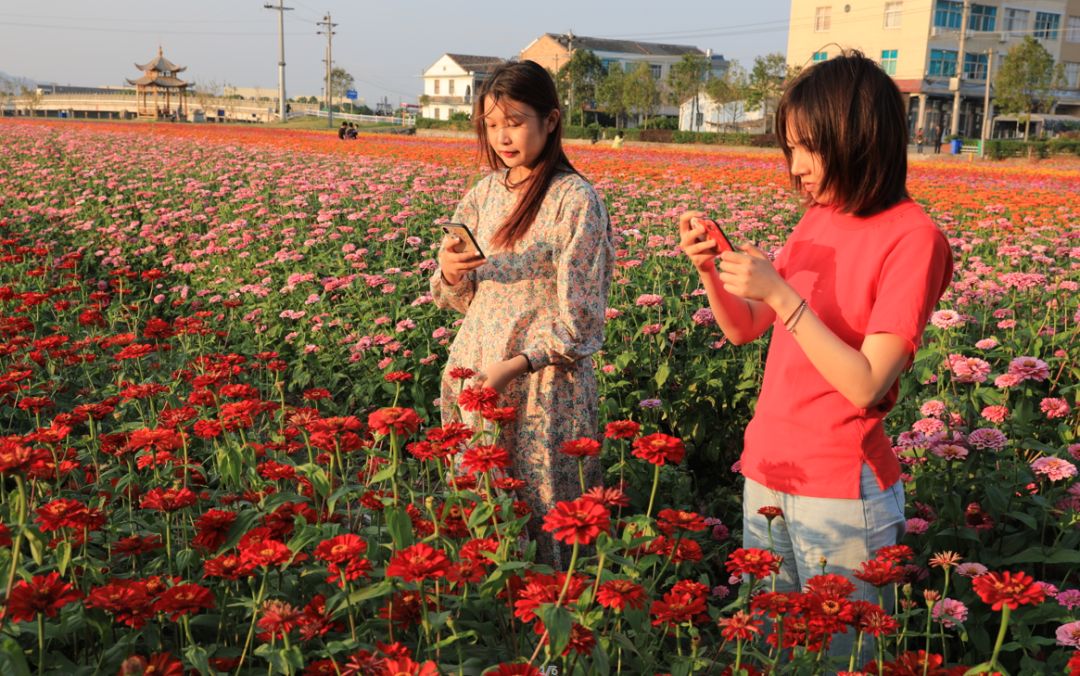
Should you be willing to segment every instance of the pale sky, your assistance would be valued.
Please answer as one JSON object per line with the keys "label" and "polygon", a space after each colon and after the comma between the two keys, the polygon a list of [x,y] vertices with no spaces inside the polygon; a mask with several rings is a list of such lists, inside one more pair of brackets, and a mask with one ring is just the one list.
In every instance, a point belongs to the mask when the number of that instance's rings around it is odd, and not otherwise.
{"label": "pale sky", "polygon": [[[354,76],[359,96],[372,106],[384,96],[393,104],[416,101],[422,89],[421,72],[445,52],[511,58],[542,33],[572,31],[577,35],[694,45],[751,67],[755,56],[785,51],[790,3],[786,0],[733,1],[711,0],[593,2],[588,0],[491,1],[286,0],[285,24],[286,89],[289,97],[322,94],[326,38],[316,34],[317,24],[329,10],[336,27],[333,39],[333,62]],[[181,76],[190,81],[242,87],[277,88],[278,12],[263,8],[269,0],[5,0],[0,3],[0,71],[42,82],[96,86],[125,84],[124,78],[140,76],[133,63],[149,61],[161,43],[167,58],[188,68]]]}

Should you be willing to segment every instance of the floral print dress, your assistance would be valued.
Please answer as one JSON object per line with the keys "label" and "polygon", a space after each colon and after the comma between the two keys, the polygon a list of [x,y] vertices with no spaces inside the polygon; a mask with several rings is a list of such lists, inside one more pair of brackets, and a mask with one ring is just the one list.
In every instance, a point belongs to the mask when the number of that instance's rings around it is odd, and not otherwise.
{"label": "floral print dress", "polygon": [[[437,270],[431,280],[431,291],[438,308],[453,308],[466,314],[450,350],[441,388],[441,411],[444,424],[459,419],[479,430],[483,423],[478,414],[460,413],[455,403],[462,383],[449,377],[450,370],[462,366],[480,373],[491,364],[524,353],[535,371],[509,383],[498,405],[516,407],[516,420],[503,426],[498,444],[510,451],[512,475],[526,483],[520,494],[533,511],[529,534],[539,542],[538,558],[551,563],[566,559],[565,551],[539,528],[544,514],[558,502],[581,496],[576,459],[558,452],[565,441],[597,435],[598,393],[592,357],[602,347],[607,299],[615,256],[607,209],[588,182],[574,173],[560,173],[553,180],[531,227],[512,250],[497,250],[491,241],[514,207],[519,195],[505,186],[506,171],[495,171],[479,181],[461,200],[452,221],[468,225],[487,257],[486,264],[467,274],[457,285],[446,285]],[[587,487],[599,483],[599,462],[587,464]]]}

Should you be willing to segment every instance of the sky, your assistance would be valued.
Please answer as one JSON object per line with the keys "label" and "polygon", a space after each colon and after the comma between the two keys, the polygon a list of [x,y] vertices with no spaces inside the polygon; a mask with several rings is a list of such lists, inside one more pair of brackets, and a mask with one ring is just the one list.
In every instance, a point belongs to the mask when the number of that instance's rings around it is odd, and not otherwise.
{"label": "sky", "polygon": [[[333,61],[352,75],[360,98],[370,106],[385,98],[392,104],[416,102],[422,90],[421,73],[445,52],[513,58],[534,39],[547,32],[692,45],[750,66],[756,56],[786,50],[789,1],[682,0],[671,5],[655,0],[627,0],[617,3],[588,0],[542,0],[533,2],[428,0],[287,0],[285,16],[286,89],[288,97],[321,95],[325,74],[326,35],[318,35],[318,24],[328,12],[334,24]],[[0,71],[39,82],[90,86],[121,85],[140,74],[132,64],[150,61],[161,44],[168,59],[187,68],[180,76],[199,85],[276,88],[278,83],[278,12],[263,7],[278,0],[41,0],[4,0],[0,5]]]}

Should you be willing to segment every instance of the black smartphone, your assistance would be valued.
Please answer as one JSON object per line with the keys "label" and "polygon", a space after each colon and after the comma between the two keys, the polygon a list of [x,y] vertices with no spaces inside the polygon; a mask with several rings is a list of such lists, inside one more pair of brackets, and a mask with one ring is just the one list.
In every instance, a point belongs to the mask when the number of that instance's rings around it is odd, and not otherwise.
{"label": "black smartphone", "polygon": [[456,223],[446,223],[441,226],[444,233],[455,236],[463,243],[464,247],[461,251],[486,259],[485,255],[479,246],[473,234],[467,225]]}

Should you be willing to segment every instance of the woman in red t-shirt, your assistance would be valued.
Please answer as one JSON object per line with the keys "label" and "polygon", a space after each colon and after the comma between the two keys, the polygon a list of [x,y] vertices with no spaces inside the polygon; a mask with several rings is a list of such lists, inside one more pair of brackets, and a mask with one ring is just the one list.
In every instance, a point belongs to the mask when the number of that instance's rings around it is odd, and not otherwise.
{"label": "woman in red t-shirt", "polygon": [[[800,590],[809,578],[824,572],[842,574],[858,584],[855,597],[877,602],[877,591],[852,577],[861,562],[873,558],[881,547],[896,544],[905,527],[900,469],[881,421],[896,401],[899,374],[911,364],[927,319],[952,277],[952,259],[948,241],[907,193],[907,110],[896,84],[878,65],[858,52],[850,52],[804,70],[785,90],[776,113],[776,127],[795,188],[805,196],[808,209],[773,262],[756,246],[746,245],[719,254],[701,221],[706,214],[689,211],[680,217],[681,246],[699,272],[714,316],[729,341],[740,346],[773,329],[760,396],[746,434],[740,469],[746,478],[744,497],[744,547],[773,547],[784,559],[776,589]],[[773,521],[771,546],[766,518],[757,512],[763,506],[782,507],[784,518]],[[851,654],[851,635],[834,640],[831,653]]]}

